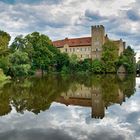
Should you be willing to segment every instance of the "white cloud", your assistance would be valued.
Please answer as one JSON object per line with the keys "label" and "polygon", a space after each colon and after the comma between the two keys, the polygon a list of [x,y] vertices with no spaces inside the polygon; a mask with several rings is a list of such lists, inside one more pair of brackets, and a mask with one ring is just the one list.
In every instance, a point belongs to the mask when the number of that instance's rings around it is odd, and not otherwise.
{"label": "white cloud", "polygon": [[[110,36],[118,39],[121,38],[125,39],[127,42],[135,48],[139,48],[140,45],[139,40],[140,34],[140,30],[139,21],[135,20],[139,18],[139,14],[140,10],[138,8],[140,4],[138,1],[132,0],[125,1],[119,0],[118,1],[112,0],[85,0],[87,1],[79,0],[54,0],[50,3],[49,1],[41,1],[37,0],[33,4],[32,1],[28,2],[22,1],[14,1],[14,4],[8,4],[8,2],[4,3],[5,2],[0,2],[0,28],[8,32],[13,36],[15,36],[18,34],[27,34],[34,31],[39,31],[46,34],[53,39],[59,39],[67,37],[74,37],[85,36],[90,35],[90,26],[96,24],[101,24],[105,25],[107,32]],[[91,13],[89,18],[86,14],[87,10]],[[130,15],[135,15],[135,19]],[[138,13],[137,15],[134,13]]]}

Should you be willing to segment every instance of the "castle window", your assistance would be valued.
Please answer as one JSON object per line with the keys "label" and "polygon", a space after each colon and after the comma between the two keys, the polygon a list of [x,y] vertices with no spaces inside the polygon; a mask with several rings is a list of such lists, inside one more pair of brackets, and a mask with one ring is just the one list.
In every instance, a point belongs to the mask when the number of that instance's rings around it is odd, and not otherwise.
{"label": "castle window", "polygon": [[86,52],[86,47],[85,50]]}
{"label": "castle window", "polygon": [[75,52],[75,48],[73,48],[73,52]]}
{"label": "castle window", "polygon": [[82,54],[81,57],[82,59]]}
{"label": "castle window", "polygon": [[99,51],[97,47],[96,49],[96,52]]}
{"label": "castle window", "polygon": [[82,48],[80,48],[80,51],[82,51]]}
{"label": "castle window", "polygon": [[77,53],[79,50],[79,48],[77,48]]}
{"label": "castle window", "polygon": [[66,47],[65,52],[67,52],[67,48]]}

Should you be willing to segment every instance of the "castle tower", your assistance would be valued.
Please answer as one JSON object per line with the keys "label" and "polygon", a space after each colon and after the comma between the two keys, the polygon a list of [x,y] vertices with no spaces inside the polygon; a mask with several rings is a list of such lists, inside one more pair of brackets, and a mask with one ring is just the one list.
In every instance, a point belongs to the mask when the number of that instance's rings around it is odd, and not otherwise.
{"label": "castle tower", "polygon": [[101,92],[99,88],[97,88],[93,87],[91,90],[92,105],[92,118],[95,118],[100,119],[104,118],[105,114],[104,101],[103,101]]}
{"label": "castle tower", "polygon": [[91,56],[93,60],[96,59],[100,59],[102,54],[102,46],[105,42],[105,30],[103,25],[98,25],[96,26],[92,26],[91,29],[91,36],[92,40],[91,49]]}

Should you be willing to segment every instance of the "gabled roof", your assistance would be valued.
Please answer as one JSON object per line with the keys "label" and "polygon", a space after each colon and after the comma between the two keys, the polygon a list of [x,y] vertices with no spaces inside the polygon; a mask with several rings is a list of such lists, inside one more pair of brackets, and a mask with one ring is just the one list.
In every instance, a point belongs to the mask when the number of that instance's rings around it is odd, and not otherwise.
{"label": "gabled roof", "polygon": [[76,38],[70,39],[66,38],[63,40],[61,40],[53,41],[53,45],[57,47],[62,47],[66,44],[68,44],[69,47],[84,46],[91,46],[91,37],[84,37],[80,38]]}

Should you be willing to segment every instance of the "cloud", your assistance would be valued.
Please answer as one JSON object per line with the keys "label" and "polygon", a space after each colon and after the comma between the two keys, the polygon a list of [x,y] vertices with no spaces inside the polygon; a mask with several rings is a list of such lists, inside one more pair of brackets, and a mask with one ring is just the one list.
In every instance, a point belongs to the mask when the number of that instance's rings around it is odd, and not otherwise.
{"label": "cloud", "polygon": [[0,28],[5,31],[9,32],[14,37],[20,34],[24,35],[36,31],[47,34],[52,40],[61,39],[67,37],[73,37],[90,36],[90,26],[97,24],[102,24],[106,27],[106,32],[109,34],[110,38],[114,38],[118,39],[122,38],[126,40],[130,45],[139,47],[140,45],[139,41],[140,33],[139,18],[140,20],[139,11],[139,5],[140,5],[139,1],[130,0],[126,1],[118,0],[117,2],[114,0],[109,0],[105,1],[101,0],[89,0],[85,1],[81,0],[78,1],[76,0],[27,0],[29,1],[24,0],[0,0]]}
{"label": "cloud", "polygon": [[132,10],[128,10],[127,12],[127,16],[130,20],[135,21],[140,21],[140,16],[137,11]]}
{"label": "cloud", "polygon": [[87,9],[85,12],[85,17],[89,18],[89,20],[97,21],[104,20],[107,18],[103,16],[101,16],[98,12],[94,12]]}
{"label": "cloud", "polygon": [[[123,119],[128,117],[129,113],[127,115],[127,111],[123,108],[123,110],[122,110],[117,106],[111,107],[113,108],[108,109],[109,113],[105,118],[101,120],[89,119],[89,121],[87,124],[86,118],[89,118],[90,110],[91,112],[90,108],[74,106],[69,106],[67,107],[64,105],[56,103],[53,103],[48,111],[45,111],[41,113],[37,116],[32,113],[26,111],[24,114],[20,115],[17,113],[11,113],[7,115],[7,116],[0,119],[0,127],[2,128],[0,131],[0,139],[5,139],[9,140],[18,139],[22,140],[23,139],[38,139],[43,140],[48,139],[52,140],[59,139],[75,140],[73,139],[82,140],[102,139],[106,140],[110,139],[115,140],[119,139],[120,140],[126,140],[124,139],[130,140],[140,135],[133,133],[133,129],[138,130],[139,126],[138,124],[133,125],[133,121],[129,121],[123,120]],[[118,112],[120,115],[120,117],[117,116]],[[115,110],[112,114],[111,110]]]}
{"label": "cloud", "polygon": [[43,2],[47,2],[47,4],[57,4],[61,2],[63,0],[50,0],[52,1],[48,0],[27,0],[29,1],[25,0],[0,0],[0,2],[6,3],[9,4],[18,4],[16,3],[20,4],[18,3],[28,4],[32,4],[30,5],[35,4],[39,4]]}
{"label": "cloud", "polygon": [[22,131],[19,130],[15,131],[16,130],[9,131],[5,133],[1,133],[0,135],[0,139],[11,140],[27,140],[25,139],[30,140],[36,140],[34,139],[41,140],[63,140],[61,139],[66,140],[73,140],[75,139],[71,136],[70,136],[63,131],[62,130],[58,130],[50,128],[49,128],[45,130],[39,129],[26,130]]}

